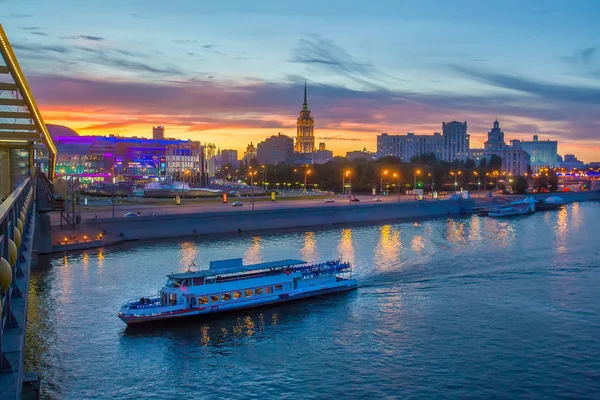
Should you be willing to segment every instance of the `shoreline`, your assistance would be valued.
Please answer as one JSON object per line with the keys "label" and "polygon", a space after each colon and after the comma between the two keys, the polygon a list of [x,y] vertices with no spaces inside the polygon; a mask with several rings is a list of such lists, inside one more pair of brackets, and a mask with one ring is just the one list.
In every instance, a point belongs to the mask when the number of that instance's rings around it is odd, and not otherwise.
{"label": "shoreline", "polygon": [[[262,232],[347,226],[386,222],[399,222],[413,220],[435,219],[440,217],[455,216],[472,213],[475,207],[481,207],[472,199],[460,199],[458,200],[432,200],[394,203],[364,204],[352,206],[340,205],[317,207],[292,207],[250,211],[218,212],[197,212],[169,215],[142,216],[134,218],[104,218],[85,222],[78,230],[59,232],[66,237],[75,233],[80,237],[95,238],[89,240],[60,243],[51,241],[37,251],[41,254],[63,253],[109,246],[131,241],[168,239],[172,238],[216,235],[221,236],[258,233]],[[554,193],[535,196],[541,198],[552,196],[561,196],[565,204],[582,201],[600,200],[600,191],[572,193]],[[511,195],[494,198],[491,203],[500,204],[498,200],[518,200],[526,195]]]}

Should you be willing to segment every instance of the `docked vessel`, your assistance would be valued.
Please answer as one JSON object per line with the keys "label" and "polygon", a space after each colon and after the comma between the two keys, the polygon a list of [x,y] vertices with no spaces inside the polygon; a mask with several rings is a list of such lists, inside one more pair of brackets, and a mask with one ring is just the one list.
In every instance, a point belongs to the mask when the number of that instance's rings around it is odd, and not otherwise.
{"label": "docked vessel", "polygon": [[155,297],[143,297],[123,304],[117,316],[127,324],[134,324],[242,309],[344,291],[357,288],[357,281],[351,278],[352,269],[349,263],[338,260],[332,260],[317,264],[308,264],[304,261],[291,259],[250,265],[243,265],[242,259],[211,261],[209,270],[190,271],[168,275],[168,281]]}
{"label": "docked vessel", "polygon": [[530,197],[526,197],[525,199],[513,202],[508,205],[494,209],[488,212],[487,216],[496,218],[503,217],[507,217],[525,215],[531,214],[535,212],[535,199]]}

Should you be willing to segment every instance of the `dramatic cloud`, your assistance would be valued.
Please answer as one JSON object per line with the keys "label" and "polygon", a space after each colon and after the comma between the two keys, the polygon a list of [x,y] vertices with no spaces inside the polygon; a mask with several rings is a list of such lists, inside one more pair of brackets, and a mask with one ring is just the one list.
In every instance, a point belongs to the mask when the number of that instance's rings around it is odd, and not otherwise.
{"label": "dramatic cloud", "polygon": [[600,104],[600,87],[578,86],[571,86],[537,81],[510,75],[484,72],[460,67],[455,67],[455,69],[471,79],[501,88],[513,90],[529,94],[545,100],[560,103],[576,103],[591,104],[595,105]]}
{"label": "dramatic cloud", "polygon": [[44,44],[28,42],[21,43],[19,42],[12,45],[17,50],[19,58],[38,60],[42,58],[46,61],[52,61],[59,65],[63,65],[67,64],[71,65],[76,64],[82,65],[95,64],[113,69],[125,70],[133,72],[139,72],[162,76],[182,74],[182,71],[176,66],[154,64],[149,62],[144,54],[132,52],[127,50],[105,47],[66,46],[58,44]]}
{"label": "dramatic cloud", "polygon": [[76,35],[74,36],[64,37],[64,39],[80,40],[95,41],[102,41],[106,40],[102,37],[86,35]]}

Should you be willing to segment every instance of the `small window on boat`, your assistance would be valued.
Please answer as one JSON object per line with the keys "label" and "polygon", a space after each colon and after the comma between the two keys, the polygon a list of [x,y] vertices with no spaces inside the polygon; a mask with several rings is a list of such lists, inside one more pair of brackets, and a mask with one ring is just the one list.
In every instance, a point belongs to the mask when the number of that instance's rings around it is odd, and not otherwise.
{"label": "small window on boat", "polygon": [[222,296],[222,300],[224,301],[231,300],[232,296],[231,297],[231,293],[223,293]]}
{"label": "small window on boat", "polygon": [[198,304],[207,304],[208,302],[208,296],[203,296],[198,298]]}
{"label": "small window on boat", "polygon": [[234,299],[238,299],[241,298],[242,294],[242,292],[240,291],[234,291],[233,293],[233,297]]}
{"label": "small window on boat", "polygon": [[200,277],[195,277],[197,278],[193,278],[193,284],[194,286],[203,285],[204,283],[204,279]]}
{"label": "small window on boat", "polygon": [[251,289],[246,289],[244,292],[245,297],[251,297],[253,294],[253,290]]}
{"label": "small window on boat", "polygon": [[220,300],[220,296],[218,295],[211,295],[210,298],[211,302],[219,302]]}
{"label": "small window on boat", "polygon": [[283,286],[281,285],[275,285],[274,288],[275,291],[281,291],[283,290]]}
{"label": "small window on boat", "polygon": [[169,305],[172,306],[177,305],[177,294],[170,294],[169,297]]}
{"label": "small window on boat", "polygon": [[270,294],[273,293],[273,288],[272,286],[269,286],[265,287],[265,292],[266,294]]}
{"label": "small window on boat", "polygon": [[263,293],[263,289],[261,288],[256,288],[254,293],[256,294],[254,295],[262,295]]}

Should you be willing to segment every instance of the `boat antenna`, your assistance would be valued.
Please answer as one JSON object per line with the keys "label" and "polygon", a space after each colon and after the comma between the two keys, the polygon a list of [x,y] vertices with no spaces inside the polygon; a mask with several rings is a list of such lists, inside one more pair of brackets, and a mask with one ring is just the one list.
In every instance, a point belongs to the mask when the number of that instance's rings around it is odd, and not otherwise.
{"label": "boat antenna", "polygon": [[185,271],[187,272],[191,272],[192,266],[195,267],[196,267],[196,265],[194,261],[191,261],[190,265],[189,265],[187,270]]}

